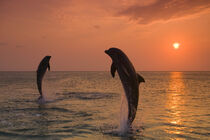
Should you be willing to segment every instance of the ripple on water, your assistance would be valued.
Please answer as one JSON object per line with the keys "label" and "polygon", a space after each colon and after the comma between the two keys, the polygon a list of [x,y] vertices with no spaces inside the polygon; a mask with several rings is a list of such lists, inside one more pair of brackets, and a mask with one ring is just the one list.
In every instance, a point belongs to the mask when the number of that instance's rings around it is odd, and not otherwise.
{"label": "ripple on water", "polygon": [[[50,72],[50,74],[45,76],[46,78],[44,82],[46,85],[44,87],[48,93],[53,92],[55,99],[42,106],[37,105],[38,94],[35,78],[35,72],[29,72],[28,77],[25,72],[19,73],[4,73],[0,75],[4,75],[0,82],[0,139],[37,139],[42,139],[46,140],[53,139],[92,139],[174,139],[209,139],[210,135],[209,111],[210,107],[209,102],[209,73],[197,72],[193,73],[187,72],[143,72],[143,76],[148,81],[140,86],[139,105],[136,118],[133,125],[133,131],[124,134],[120,133],[118,128],[120,115],[120,99],[123,89],[119,79],[112,78],[109,72],[57,72]],[[64,84],[70,80],[70,84]],[[66,82],[61,80],[67,78]],[[51,84],[56,87],[50,87]],[[75,80],[71,81],[72,77]],[[55,88],[59,90],[54,91]]]}
{"label": "ripple on water", "polygon": [[71,99],[75,99],[74,98],[82,100],[88,100],[103,99],[108,99],[118,96],[118,95],[114,93],[110,93],[94,92],[70,92],[68,93],[63,93],[64,96],[66,97],[66,96]]}

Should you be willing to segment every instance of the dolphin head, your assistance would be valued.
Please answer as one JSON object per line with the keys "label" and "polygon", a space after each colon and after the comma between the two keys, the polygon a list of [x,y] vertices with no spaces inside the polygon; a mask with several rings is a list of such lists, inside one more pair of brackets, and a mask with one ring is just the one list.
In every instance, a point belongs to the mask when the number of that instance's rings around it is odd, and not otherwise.
{"label": "dolphin head", "polygon": [[46,59],[50,59],[52,57],[50,56],[45,56]]}
{"label": "dolphin head", "polygon": [[45,58],[45,61],[48,61],[49,63],[51,56],[45,56],[44,60]]}
{"label": "dolphin head", "polygon": [[107,50],[105,50],[105,53],[111,57],[112,59],[113,60],[118,61],[119,56],[123,55],[123,53],[120,49],[116,48],[111,48]]}
{"label": "dolphin head", "polygon": [[120,49],[116,48],[110,48],[108,50],[104,50],[106,51],[104,52],[110,56],[113,56],[122,52]]}

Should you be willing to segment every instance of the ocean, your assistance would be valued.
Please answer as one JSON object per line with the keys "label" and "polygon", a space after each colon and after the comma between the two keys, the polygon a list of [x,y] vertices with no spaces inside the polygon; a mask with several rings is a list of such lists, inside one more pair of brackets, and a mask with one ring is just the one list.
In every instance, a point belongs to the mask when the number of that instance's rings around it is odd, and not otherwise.
{"label": "ocean", "polygon": [[123,134],[119,132],[120,120],[122,114],[120,113],[121,103],[121,97],[124,92],[120,81],[118,75],[112,79],[110,72],[52,72],[46,73],[43,83],[43,92],[45,95],[48,103],[41,105],[37,104],[37,99],[39,96],[36,83],[36,72],[0,72],[0,139],[4,140],[13,139],[19,140],[26,139],[58,140],[79,139],[108,139],[120,140],[133,139],[210,139],[210,72],[137,72],[143,76],[146,82],[140,85],[138,110],[131,131]]}

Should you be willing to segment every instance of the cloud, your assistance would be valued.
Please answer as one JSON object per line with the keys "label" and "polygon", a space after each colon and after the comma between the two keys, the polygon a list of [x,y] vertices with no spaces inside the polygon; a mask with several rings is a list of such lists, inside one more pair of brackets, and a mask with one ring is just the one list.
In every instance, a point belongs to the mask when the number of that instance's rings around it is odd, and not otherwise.
{"label": "cloud", "polygon": [[24,48],[26,46],[18,44],[14,46],[5,42],[0,42],[0,47],[6,47],[4,46],[11,47],[20,48]]}
{"label": "cloud", "polygon": [[0,47],[3,46],[3,47],[8,45],[8,43],[4,42],[0,42]]}
{"label": "cloud", "polygon": [[59,8],[64,6],[70,3],[71,1],[72,0],[67,1],[69,0],[18,0],[20,1],[12,0],[0,0],[0,15],[1,19],[15,18],[22,19],[26,19],[43,20],[52,15],[51,15],[55,9],[59,9]]}
{"label": "cloud", "polygon": [[15,47],[18,48],[22,48],[26,46],[21,45],[16,45]]}
{"label": "cloud", "polygon": [[98,25],[97,25],[92,26],[96,29],[100,29],[101,27]]}
{"label": "cloud", "polygon": [[124,9],[119,11],[118,14],[120,16],[127,16],[131,18],[132,20],[136,20],[139,21],[140,24],[149,24],[153,22],[160,21],[167,21],[169,20],[181,18],[196,14],[210,9],[210,1],[208,0],[157,0],[156,2],[152,3],[149,5],[144,6],[136,4],[128,7]]}

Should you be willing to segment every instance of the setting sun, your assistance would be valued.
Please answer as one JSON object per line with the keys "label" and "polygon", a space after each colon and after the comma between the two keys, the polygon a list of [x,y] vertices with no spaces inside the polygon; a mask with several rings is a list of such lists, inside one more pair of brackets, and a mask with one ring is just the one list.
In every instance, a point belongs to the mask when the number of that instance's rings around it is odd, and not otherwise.
{"label": "setting sun", "polygon": [[180,44],[176,42],[177,43],[173,43],[174,50],[175,49],[179,49]]}

